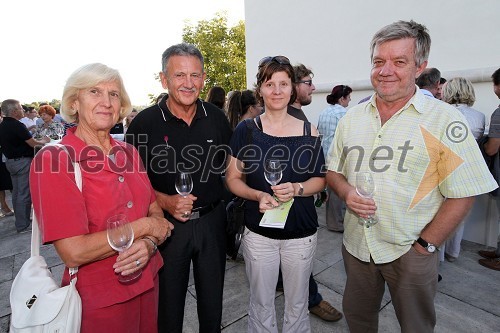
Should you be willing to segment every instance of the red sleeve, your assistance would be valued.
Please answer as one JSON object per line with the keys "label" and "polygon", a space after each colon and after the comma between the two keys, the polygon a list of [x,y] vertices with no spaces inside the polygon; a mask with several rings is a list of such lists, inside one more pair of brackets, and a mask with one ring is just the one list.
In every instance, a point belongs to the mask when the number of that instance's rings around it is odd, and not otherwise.
{"label": "red sleeve", "polygon": [[61,239],[89,233],[88,222],[84,199],[80,190],[78,188],[74,176],[73,166],[66,152],[56,147],[47,147],[36,154],[31,166],[30,175],[30,188],[34,210],[39,224],[42,235],[42,242],[46,243]]}

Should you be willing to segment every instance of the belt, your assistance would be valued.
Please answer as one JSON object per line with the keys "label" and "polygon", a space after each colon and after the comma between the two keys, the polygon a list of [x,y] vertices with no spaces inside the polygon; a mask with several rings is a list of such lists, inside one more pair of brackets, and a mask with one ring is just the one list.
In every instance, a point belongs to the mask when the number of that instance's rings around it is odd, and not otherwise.
{"label": "belt", "polygon": [[209,213],[215,208],[218,206],[221,201],[220,199],[210,204],[205,206],[199,207],[193,209],[191,215],[189,219],[191,220],[196,219],[198,219],[205,215]]}

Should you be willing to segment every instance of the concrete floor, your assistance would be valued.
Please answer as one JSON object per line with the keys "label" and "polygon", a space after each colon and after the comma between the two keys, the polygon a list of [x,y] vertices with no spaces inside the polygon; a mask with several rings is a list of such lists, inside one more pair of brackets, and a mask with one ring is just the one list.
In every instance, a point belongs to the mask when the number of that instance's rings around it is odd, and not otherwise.
{"label": "concrete floor", "polygon": [[[445,262],[441,263],[440,272],[444,279],[439,283],[436,301],[437,321],[436,332],[485,332],[500,332],[500,272],[484,268],[477,263],[479,256],[476,252],[485,246],[463,240],[461,256],[453,263]],[[314,265],[314,274],[323,298],[331,303],[335,308],[342,310],[342,297],[346,277],[341,254],[342,234],[331,232],[325,228],[324,208],[318,208],[320,227]],[[7,332],[10,316],[9,295],[12,281],[24,261],[29,257],[31,233],[17,234],[14,225],[14,217],[0,218],[0,332]],[[224,306],[222,322],[224,333],[237,332],[246,332],[249,291],[243,263],[227,261],[224,295]],[[400,330],[388,292],[386,292],[380,312],[379,332],[399,332]],[[184,333],[198,332],[195,288],[192,279],[186,299]],[[335,323],[329,323],[311,315],[312,332],[349,332],[344,319]],[[41,249],[58,282],[62,273],[63,267],[53,247],[49,245]],[[284,304],[284,297],[282,293],[276,293],[276,306],[281,328]]]}

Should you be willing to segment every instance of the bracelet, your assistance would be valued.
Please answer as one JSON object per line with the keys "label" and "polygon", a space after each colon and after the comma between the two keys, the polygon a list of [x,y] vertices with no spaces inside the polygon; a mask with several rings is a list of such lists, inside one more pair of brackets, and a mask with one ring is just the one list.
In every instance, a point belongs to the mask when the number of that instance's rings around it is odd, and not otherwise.
{"label": "bracelet", "polygon": [[145,240],[149,240],[153,245],[153,251],[151,255],[154,255],[157,251],[157,245],[150,237],[146,236],[144,236],[144,237],[140,239]]}

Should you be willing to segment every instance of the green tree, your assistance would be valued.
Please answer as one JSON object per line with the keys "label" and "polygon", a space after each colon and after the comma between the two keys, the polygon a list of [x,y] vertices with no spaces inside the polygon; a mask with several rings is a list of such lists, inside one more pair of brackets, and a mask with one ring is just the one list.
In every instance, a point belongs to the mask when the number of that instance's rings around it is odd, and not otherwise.
{"label": "green tree", "polygon": [[216,86],[220,86],[224,88],[226,92],[233,90],[241,90],[246,89],[246,69],[245,26],[243,21],[239,21],[234,27],[228,27],[226,12],[218,12],[213,19],[199,21],[196,25],[192,25],[187,21],[183,31],[183,41],[189,43],[193,44],[199,48],[204,57],[204,64],[207,75],[205,83],[205,87],[201,93],[201,97],[204,98],[211,87]]}

